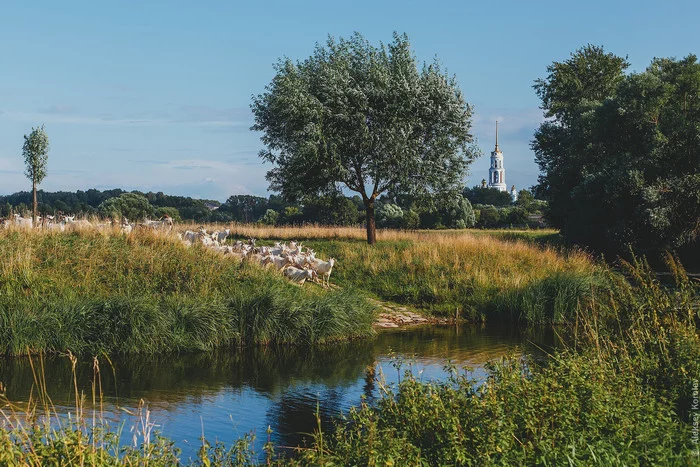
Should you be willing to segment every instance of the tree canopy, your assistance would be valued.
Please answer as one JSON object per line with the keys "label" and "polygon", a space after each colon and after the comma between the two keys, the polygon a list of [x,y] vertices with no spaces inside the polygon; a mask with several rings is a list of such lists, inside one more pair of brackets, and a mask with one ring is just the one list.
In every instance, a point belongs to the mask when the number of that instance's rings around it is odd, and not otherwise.
{"label": "tree canopy", "polygon": [[47,166],[49,146],[49,140],[43,125],[40,127],[32,128],[32,132],[28,135],[24,135],[23,154],[26,169],[25,174],[28,179],[32,181],[33,203],[33,219],[35,226],[38,208],[37,193],[37,187],[43,180],[47,173]]}
{"label": "tree canopy", "polygon": [[498,206],[508,206],[512,204],[512,198],[509,192],[490,187],[475,186],[471,188],[465,188],[463,191],[463,196],[469,200],[473,204],[480,204]]}
{"label": "tree canopy", "polygon": [[146,197],[140,194],[134,193],[125,193],[116,198],[111,198],[101,203],[98,209],[101,214],[108,217],[119,220],[123,217],[136,221],[141,221],[147,218],[155,215],[155,210]]}
{"label": "tree canopy", "polygon": [[288,59],[280,60],[276,66],[276,74],[264,93],[254,97],[251,106],[255,119],[253,130],[262,132],[261,138],[266,147],[259,156],[275,165],[267,174],[271,190],[278,191],[288,201],[309,195],[328,195],[347,189],[359,193],[365,206],[369,244],[376,242],[374,204],[379,195],[389,190],[425,196],[436,192],[458,192],[469,163],[477,156],[470,133],[472,109],[466,102],[454,78],[444,73],[437,61],[419,69],[406,35],[395,34],[392,43],[373,47],[359,32],[347,39],[329,38],[324,45],[318,45],[310,57],[295,63]]}
{"label": "tree canopy", "polygon": [[624,253],[629,246],[646,253],[661,250],[683,248],[696,241],[700,232],[700,65],[693,54],[683,59],[655,59],[644,72],[625,75],[627,61],[598,47],[588,46],[572,54],[569,60],[549,66],[550,76],[534,84],[546,116],[552,117],[538,128],[532,145],[541,173],[537,189],[549,202],[548,220],[561,231],[568,240],[612,253]]}

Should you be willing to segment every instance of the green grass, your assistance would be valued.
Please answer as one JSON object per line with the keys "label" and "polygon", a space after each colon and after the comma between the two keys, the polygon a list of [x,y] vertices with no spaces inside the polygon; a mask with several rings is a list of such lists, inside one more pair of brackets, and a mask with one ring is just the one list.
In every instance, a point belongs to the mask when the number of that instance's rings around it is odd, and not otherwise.
{"label": "green grass", "polygon": [[397,387],[388,388],[376,406],[363,405],[351,411],[331,438],[317,432],[315,449],[303,452],[303,465],[687,465],[698,465],[697,445],[691,442],[693,384],[700,376],[700,299],[698,286],[691,283],[679,263],[670,257],[668,263],[675,279],[673,286],[662,285],[644,260],[622,265],[630,281],[609,271],[608,287],[596,291],[592,307],[578,314],[568,346],[543,362],[504,359],[490,364],[488,381],[481,385],[464,374],[455,373],[451,381],[423,384],[408,374]]}
{"label": "green grass", "polygon": [[576,251],[562,251],[521,240],[499,240],[490,235],[455,235],[448,233],[382,241],[371,247],[358,240],[309,240],[304,243],[318,252],[322,258],[335,257],[338,262],[332,273],[332,280],[342,287],[350,287],[368,292],[373,297],[421,309],[433,314],[479,321],[491,319],[513,319],[536,323],[562,323],[573,320],[577,312],[589,306],[592,290],[604,281],[601,267],[594,264],[588,256]]}
{"label": "green grass", "polygon": [[328,291],[312,284],[302,288],[269,271],[235,261],[197,247],[187,248],[172,238],[145,233],[126,236],[85,231],[57,234],[9,231],[0,234],[0,354],[17,355],[35,351],[86,353],[151,353],[190,350],[205,350],[223,346],[259,344],[308,344],[372,335],[373,307],[350,288],[339,291]]}
{"label": "green grass", "polygon": [[430,465],[573,465],[698,465],[697,446],[691,442],[692,381],[700,376],[699,298],[697,285],[691,283],[676,260],[668,261],[676,283],[671,287],[659,283],[643,259],[623,266],[630,280],[612,273],[606,289],[595,291],[594,304],[587,313],[579,313],[568,346],[544,361],[524,361],[508,357],[489,364],[487,381],[478,384],[466,373],[455,370],[451,379],[444,382],[420,382],[408,372],[398,386],[379,385],[383,394],[375,406],[362,404],[340,419],[334,433],[315,432],[313,444],[299,449],[294,459],[277,458],[274,446],[267,442],[263,461],[259,459],[253,449],[250,435],[229,446],[203,442],[198,459],[183,463],[172,441],[153,435],[139,437],[137,447],[119,448],[119,433],[99,424],[93,429],[88,416],[58,429],[39,423],[22,423],[14,412],[1,411],[12,426],[0,429],[0,464],[5,465],[87,465],[110,466],[144,465],[249,466],[253,465],[296,466],[369,465],[425,466]]}

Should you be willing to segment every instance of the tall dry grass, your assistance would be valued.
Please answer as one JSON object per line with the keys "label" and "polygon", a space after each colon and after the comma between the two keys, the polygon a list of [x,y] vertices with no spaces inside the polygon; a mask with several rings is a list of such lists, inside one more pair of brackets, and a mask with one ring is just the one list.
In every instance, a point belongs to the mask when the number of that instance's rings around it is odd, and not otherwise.
{"label": "tall dry grass", "polygon": [[472,319],[486,319],[490,316],[521,318],[531,322],[562,322],[575,316],[576,311],[586,307],[591,289],[598,282],[598,269],[586,254],[574,250],[564,253],[549,247],[540,247],[525,241],[503,241],[487,236],[462,235],[458,236],[436,236],[409,241],[389,242],[370,249],[364,245],[335,242],[317,246],[323,253],[340,259],[336,278],[338,282],[369,290],[383,298],[401,303],[416,305],[444,315],[458,315]]}
{"label": "tall dry grass", "polygon": [[413,231],[379,230],[377,245],[369,246],[364,243],[365,231],[359,228],[306,226],[298,227],[275,227],[255,225],[230,224],[232,236],[240,238],[252,237],[271,242],[275,240],[304,240],[306,245],[314,249],[324,258],[333,257],[338,260],[331,277],[338,284],[368,291],[378,298],[424,309],[442,315],[480,320],[493,316],[521,319],[531,322],[564,322],[574,318],[577,311],[587,308],[592,288],[602,280],[601,270],[588,255],[581,251],[538,244],[538,240],[556,235],[554,231]]}
{"label": "tall dry grass", "polygon": [[[211,224],[183,223],[178,225],[177,230],[195,229],[201,225],[210,231],[230,228],[232,236],[241,238],[297,240],[324,239],[366,240],[366,229],[358,226],[327,226],[311,224],[296,226],[271,226],[259,224],[241,223],[231,223]],[[497,229],[485,230],[417,230],[413,231],[389,229],[377,229],[377,241],[420,240],[428,240],[438,237],[476,237],[487,236],[509,240],[518,239],[536,239],[556,235],[557,231],[552,229],[530,230]]]}

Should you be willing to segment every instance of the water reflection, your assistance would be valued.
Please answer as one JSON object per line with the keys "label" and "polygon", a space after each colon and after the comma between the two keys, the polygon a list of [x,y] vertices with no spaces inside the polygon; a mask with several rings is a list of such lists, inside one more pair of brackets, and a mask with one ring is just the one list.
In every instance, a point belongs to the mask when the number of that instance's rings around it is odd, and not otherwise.
{"label": "water reflection", "polygon": [[[120,408],[134,409],[142,399],[147,402],[161,432],[175,440],[186,456],[194,455],[203,429],[208,439],[228,442],[254,429],[260,445],[265,441],[267,425],[272,428],[276,445],[295,446],[304,442],[304,433],[312,433],[316,425],[315,413],[318,409],[324,428],[332,426],[331,420],[348,407],[359,403],[363,394],[371,399],[377,395],[371,373],[381,374],[390,383],[397,380],[398,372],[392,365],[393,355],[410,361],[414,372],[421,372],[422,379],[439,379],[445,376],[443,367],[448,359],[458,366],[467,365],[473,367],[477,377],[483,373],[482,365],[485,361],[507,355],[537,355],[554,343],[552,330],[523,330],[514,326],[479,326],[410,328],[382,332],[374,339],[314,348],[261,348],[220,350],[216,352],[116,359],[110,364],[102,357],[100,361],[105,418],[129,424],[133,422]],[[44,371],[49,393],[59,411],[72,411],[75,398],[70,363],[67,358],[55,358],[44,361]],[[6,396],[13,401],[27,401],[34,385],[34,377],[27,359],[0,360],[0,381],[7,387]],[[91,358],[85,358],[76,368],[79,389],[89,396],[94,376]]]}

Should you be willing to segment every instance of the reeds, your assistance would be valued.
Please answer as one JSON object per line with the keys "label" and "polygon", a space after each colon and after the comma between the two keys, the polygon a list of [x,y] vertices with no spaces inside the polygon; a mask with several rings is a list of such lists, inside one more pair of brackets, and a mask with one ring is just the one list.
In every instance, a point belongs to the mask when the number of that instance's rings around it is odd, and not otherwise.
{"label": "reeds", "polygon": [[[32,367],[35,384],[27,403],[17,404],[7,399],[0,386],[0,465],[11,467],[79,466],[112,467],[142,466],[161,467],[180,465],[223,467],[258,465],[256,453],[253,448],[254,435],[246,435],[227,448],[220,443],[212,447],[203,436],[201,440],[202,444],[196,459],[180,459],[181,453],[172,440],[160,436],[147,404],[142,399],[136,408],[120,408],[132,417],[128,425],[115,425],[104,416],[100,367],[98,359],[93,358],[93,373],[90,400],[86,400],[86,395],[74,387],[75,404],[72,408],[57,410],[46,390],[43,361],[41,355],[30,357],[30,361],[40,364]],[[267,465],[285,465],[282,459],[276,460],[271,446],[266,445]],[[69,353],[68,357],[72,364],[73,379],[75,382],[77,357]]]}

